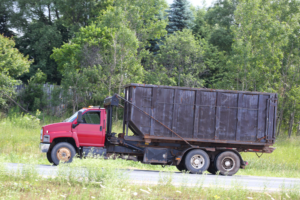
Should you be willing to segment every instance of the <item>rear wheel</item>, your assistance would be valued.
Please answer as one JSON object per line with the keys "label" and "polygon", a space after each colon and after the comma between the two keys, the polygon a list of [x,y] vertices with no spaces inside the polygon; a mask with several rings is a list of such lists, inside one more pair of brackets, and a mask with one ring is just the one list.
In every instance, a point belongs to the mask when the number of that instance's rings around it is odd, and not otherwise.
{"label": "rear wheel", "polygon": [[211,160],[209,167],[207,170],[208,172],[215,175],[215,173],[216,175],[218,171],[215,165],[215,161],[218,157],[220,154],[218,154],[213,158],[215,159]]}
{"label": "rear wheel", "polygon": [[239,170],[240,166],[240,159],[237,154],[231,151],[227,151],[220,153],[215,160],[214,165],[217,170],[218,171],[219,171],[221,175],[226,175],[231,176],[235,174]]}
{"label": "rear wheel", "polygon": [[53,161],[51,157],[51,151],[48,151],[47,154],[47,158],[48,160],[52,165]]}
{"label": "rear wheel", "polygon": [[183,172],[181,171],[187,171],[186,167],[185,166],[183,159],[178,166],[177,164],[176,167],[179,171]]}
{"label": "rear wheel", "polygon": [[188,153],[185,158],[185,164],[187,171],[188,171],[193,174],[200,174],[207,170],[209,166],[210,162],[209,156],[208,155],[205,151],[198,149],[194,150],[193,150]]}
{"label": "rear wheel", "polygon": [[51,152],[51,157],[54,164],[57,165],[61,162],[68,163],[72,162],[73,157],[75,156],[76,152],[74,148],[71,144],[64,142],[62,142],[55,145]]}
{"label": "rear wheel", "polygon": [[214,167],[214,162],[211,162],[209,168],[207,170],[208,172],[215,175],[217,172],[217,170],[215,166]]}

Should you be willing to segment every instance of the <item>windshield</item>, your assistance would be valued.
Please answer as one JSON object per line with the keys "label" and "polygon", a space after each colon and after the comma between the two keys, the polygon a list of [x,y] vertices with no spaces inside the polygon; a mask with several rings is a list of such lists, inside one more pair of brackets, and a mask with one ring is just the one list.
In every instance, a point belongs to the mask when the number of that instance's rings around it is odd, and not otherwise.
{"label": "windshield", "polygon": [[78,112],[80,111],[84,112],[85,110],[86,109],[82,109],[80,110],[75,113],[69,118],[66,119],[62,122],[73,122],[77,117]]}

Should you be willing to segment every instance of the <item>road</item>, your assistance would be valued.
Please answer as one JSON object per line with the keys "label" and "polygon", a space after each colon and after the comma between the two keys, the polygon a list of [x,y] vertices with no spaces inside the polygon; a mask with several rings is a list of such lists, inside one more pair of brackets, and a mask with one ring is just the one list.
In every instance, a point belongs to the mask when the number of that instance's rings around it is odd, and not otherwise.
{"label": "road", "polygon": [[[138,184],[147,184],[152,185],[157,184],[159,180],[166,180],[171,177],[171,181],[172,185],[179,186],[183,185],[188,186],[196,186],[200,184],[204,187],[216,186],[228,188],[239,186],[241,186],[250,190],[254,190],[258,191],[262,190],[271,191],[279,191],[283,186],[287,189],[300,189],[300,179],[290,178],[261,177],[255,176],[241,176],[237,175],[233,176],[220,176],[207,174],[207,175],[188,174],[184,174],[179,172],[172,173],[155,171],[141,170],[121,170],[130,177],[130,182]],[[56,176],[58,171],[58,167],[49,165],[36,165],[36,168],[39,174],[45,177]],[[23,167],[24,164],[9,163],[5,163],[6,169],[9,171],[14,171]]]}

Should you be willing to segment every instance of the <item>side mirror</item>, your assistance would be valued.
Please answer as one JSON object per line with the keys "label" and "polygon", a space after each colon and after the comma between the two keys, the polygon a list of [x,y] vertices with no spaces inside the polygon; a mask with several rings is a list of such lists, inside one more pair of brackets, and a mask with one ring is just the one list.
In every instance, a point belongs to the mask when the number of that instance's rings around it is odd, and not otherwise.
{"label": "side mirror", "polygon": [[82,115],[82,111],[79,111],[77,117],[77,124],[82,123],[83,123]]}

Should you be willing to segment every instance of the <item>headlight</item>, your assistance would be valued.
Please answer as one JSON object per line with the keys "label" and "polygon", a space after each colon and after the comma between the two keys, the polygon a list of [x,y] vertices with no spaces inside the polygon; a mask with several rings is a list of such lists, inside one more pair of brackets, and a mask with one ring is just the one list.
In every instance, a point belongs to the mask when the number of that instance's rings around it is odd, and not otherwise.
{"label": "headlight", "polygon": [[43,129],[41,129],[40,140],[42,140],[43,136]]}

